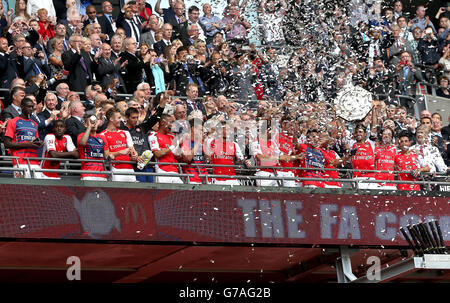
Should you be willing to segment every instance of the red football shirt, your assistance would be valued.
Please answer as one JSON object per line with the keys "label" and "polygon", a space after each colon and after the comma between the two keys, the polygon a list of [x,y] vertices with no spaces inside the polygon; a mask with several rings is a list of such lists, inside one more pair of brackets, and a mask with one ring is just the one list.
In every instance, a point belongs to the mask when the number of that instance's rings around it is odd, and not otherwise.
{"label": "red football shirt", "polygon": [[[61,139],[57,139],[55,135],[51,133],[46,135],[44,139],[43,154],[45,158],[51,158],[50,151],[63,152],[70,152],[76,149],[70,136],[65,134]],[[60,169],[60,161],[55,161],[43,160],[41,163],[41,169]],[[43,172],[44,176],[58,178],[58,174],[53,172]]]}
{"label": "red football shirt", "polygon": [[[375,160],[374,147],[370,141],[366,141],[366,142],[362,144],[354,143],[352,148],[357,150],[356,155],[352,156],[351,161],[353,169],[366,170],[375,170]],[[375,174],[372,172],[359,172],[357,171],[353,173],[353,177],[374,177]]]}
{"label": "red football shirt", "polygon": [[374,175],[376,180],[394,180],[395,160],[396,151],[396,147],[393,145],[381,146],[377,145],[375,149],[375,166],[377,170],[390,171],[388,172],[378,172]]}
{"label": "red football shirt", "polygon": [[[407,155],[400,153],[396,154],[395,159],[395,164],[397,171],[402,171],[415,170],[419,168],[418,157],[414,152],[411,152]],[[420,191],[420,184],[397,184],[397,188],[400,190],[409,190]],[[398,173],[398,180],[411,181],[415,181],[414,176],[409,173]]]}
{"label": "red football shirt", "polygon": [[[336,167],[331,165],[334,160],[339,159],[339,157],[336,153],[335,151],[327,149],[322,149],[325,161],[325,168],[330,169],[334,168]],[[324,177],[328,179],[332,178],[335,179],[339,179],[339,174],[337,170],[325,170],[324,173]],[[341,182],[324,181],[325,186],[326,185],[343,187],[342,186]]]}
{"label": "red football shirt", "polygon": [[[150,146],[152,152],[170,147],[174,138],[172,134],[162,134],[158,132],[151,132],[148,139]],[[178,163],[172,151],[169,152],[157,160],[157,162]],[[174,172],[178,173],[178,165],[165,164],[163,165],[157,165],[160,169],[166,172]]]}
{"label": "red football shirt", "polygon": [[[278,139],[279,145],[280,155],[294,155],[294,150],[293,137],[287,135],[281,134],[279,134]],[[281,167],[287,167],[285,168],[293,167],[294,163],[291,161],[279,161]],[[286,169],[285,169],[282,171],[291,171]]]}
{"label": "red football shirt", "polygon": [[[227,165],[232,166],[236,158],[243,160],[244,158],[242,153],[238,145],[234,142],[225,142],[221,140],[212,140],[209,144],[212,152],[211,159],[211,164],[223,165]],[[226,175],[230,176],[232,175],[236,175],[234,167],[213,167],[213,174],[220,175]],[[230,178],[215,178],[220,181],[226,180],[230,180]]]}
{"label": "red football shirt", "polygon": [[[127,148],[133,148],[133,142],[130,133],[127,131],[122,130],[112,131],[105,130],[100,134],[104,135],[109,147],[109,152],[117,152],[123,150]],[[122,163],[112,163],[112,166],[117,169],[133,169],[132,164]],[[119,155],[114,158],[114,160],[119,161],[131,161],[131,158],[129,154],[125,155]]]}

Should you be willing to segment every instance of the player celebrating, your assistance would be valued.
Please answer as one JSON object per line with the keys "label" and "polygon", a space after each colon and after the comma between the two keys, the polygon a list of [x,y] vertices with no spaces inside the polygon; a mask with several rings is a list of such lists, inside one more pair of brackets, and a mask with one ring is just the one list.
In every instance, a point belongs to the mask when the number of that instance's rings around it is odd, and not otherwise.
{"label": "player celebrating", "polygon": [[[103,162],[109,155],[109,146],[104,136],[96,132],[100,124],[100,120],[95,117],[95,115],[90,115],[86,121],[86,131],[78,135],[77,143],[80,159],[85,160],[96,160],[92,162],[82,162],[81,166],[81,170],[86,171],[105,171],[104,163]],[[107,181],[107,176],[102,174],[85,173],[81,175],[81,180],[86,181]]]}
{"label": "player celebrating", "polygon": [[[231,127],[224,120],[219,126],[216,133],[219,137],[217,137],[206,144],[205,153],[210,159],[211,164],[218,165],[226,165],[229,167],[217,166],[213,167],[213,174],[217,175],[230,176],[236,175],[234,167],[233,167],[235,160],[244,161],[244,157],[238,144],[231,140]],[[237,186],[241,183],[236,179],[224,177],[219,177],[214,179],[214,184]],[[220,134],[223,136],[220,138]]]}
{"label": "player celebrating", "polygon": [[[326,178],[323,169],[325,166],[325,158],[323,153],[320,147],[318,130],[314,129],[309,129],[307,133],[307,144],[299,144],[299,152],[301,155],[301,166],[307,168],[313,168],[316,170],[304,170],[302,174],[303,178]],[[303,187],[320,188],[324,187],[324,181],[304,180],[302,183]]]}
{"label": "player celebrating", "polygon": [[[375,166],[376,170],[380,170],[385,172],[378,172],[374,175],[376,180],[394,180],[395,159],[396,153],[396,147],[392,144],[393,134],[393,130],[390,128],[385,128],[382,133],[381,142],[376,145],[375,152]],[[391,190],[395,190],[396,186],[393,184],[379,183],[377,189]]]}
{"label": "player celebrating", "polygon": [[176,164],[178,161],[175,154],[179,155],[179,146],[174,140],[174,136],[171,132],[172,125],[175,119],[173,115],[162,114],[159,123],[158,130],[150,133],[148,141],[149,139],[150,148],[158,162],[169,163],[174,163],[172,164],[159,164],[155,165],[155,171],[158,173],[173,174],[174,176],[156,176],[156,182],[163,183],[176,183],[182,184],[183,182],[179,176],[176,176],[179,172]]}
{"label": "player celebrating", "polygon": [[[119,110],[115,108],[111,108],[106,113],[107,129],[100,133],[106,138],[109,149],[109,157],[111,160],[122,161],[138,161],[138,155],[134,147],[130,132],[119,129],[121,125],[121,114]],[[136,182],[136,178],[132,164],[128,163],[111,163],[111,171],[113,172],[112,181],[132,182]],[[114,174],[114,172],[125,172],[130,174],[128,175]]]}
{"label": "player celebrating", "polygon": [[[39,140],[38,131],[38,124],[30,118],[35,109],[34,101],[28,98],[24,98],[21,102],[21,115],[8,121],[7,123],[4,141],[5,148],[11,150],[12,156],[20,158],[17,160],[13,158],[13,166],[20,168],[25,168],[24,175],[17,171],[14,173],[14,177],[18,178],[22,176],[26,178],[31,178],[31,173],[27,161],[22,158],[27,157],[38,157],[37,150],[44,144]],[[38,160],[29,160],[31,169],[40,169],[40,164]],[[43,178],[41,173],[35,171],[34,176],[36,178]]]}
{"label": "player celebrating", "polygon": [[[286,169],[281,169],[277,172],[278,176],[283,177],[288,177],[292,178],[295,177],[294,170],[288,169],[286,168],[292,168],[294,165],[294,161],[298,159],[298,156],[294,154],[294,129],[292,120],[288,117],[283,117],[281,120],[281,126],[282,132],[277,134],[275,142],[278,142],[278,146],[280,151],[280,159],[279,163],[281,167]],[[296,187],[295,180],[283,180],[283,186],[288,187]]]}
{"label": "player celebrating", "polygon": [[[420,167],[419,161],[416,153],[410,150],[411,142],[407,132],[402,132],[399,136],[399,146],[400,152],[396,154],[395,159],[395,166],[397,171],[409,171],[412,173],[398,173],[398,180],[407,181],[415,181],[419,175],[423,172],[429,172],[431,168],[427,165]],[[400,190],[407,190],[420,191],[420,184],[398,184],[397,187]]]}
{"label": "player celebrating", "polygon": [[[320,147],[324,156],[325,162],[325,168],[328,169],[336,168],[337,166],[341,166],[344,161],[339,156],[335,151],[330,149],[331,141],[331,137],[327,131],[323,131],[319,133]],[[339,175],[338,171],[334,170],[325,170],[324,175],[325,179],[339,179]],[[342,188],[342,184],[340,182],[328,181],[324,181],[324,188]]]}
{"label": "player celebrating", "polygon": [[181,162],[187,163],[189,164],[182,167],[183,173],[188,174],[194,174],[194,177],[189,177],[189,184],[200,184],[205,181],[205,178],[199,178],[199,172],[204,175],[208,174],[206,167],[201,164],[205,164],[205,158],[203,152],[203,131],[202,120],[195,118],[189,120],[190,130],[190,135],[186,134],[181,138],[180,144],[182,151]]}
{"label": "player celebrating", "polygon": [[[47,134],[44,139],[43,154],[45,158],[78,158],[79,156],[75,146],[70,136],[65,134],[66,128],[65,124],[63,120],[55,120],[53,127],[53,133]],[[43,160],[41,163],[41,169],[60,169],[60,161]],[[59,175],[54,172],[43,172],[43,177],[49,179],[60,179]]]}
{"label": "player celebrating", "polygon": [[[352,146],[351,153],[351,163],[354,170],[375,170],[375,144],[372,140],[366,139],[366,128],[362,124],[358,124],[355,128],[354,133],[354,137],[356,141]],[[358,180],[374,180],[374,172],[353,171],[353,179]],[[358,182],[357,184],[360,189],[372,189],[377,187],[375,183],[370,183]]]}

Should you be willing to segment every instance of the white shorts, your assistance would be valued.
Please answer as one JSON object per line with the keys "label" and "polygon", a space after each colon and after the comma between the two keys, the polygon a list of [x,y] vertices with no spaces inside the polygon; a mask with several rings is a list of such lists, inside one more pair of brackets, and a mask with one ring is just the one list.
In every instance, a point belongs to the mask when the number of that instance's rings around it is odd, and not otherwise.
{"label": "white shorts", "polygon": [[[17,164],[16,167],[19,168],[25,168],[25,171],[14,171],[14,178],[32,178],[30,168],[33,169],[41,169],[40,165],[32,165],[28,166],[27,164]],[[34,178],[37,179],[44,179],[45,177],[42,172],[34,172]]]}
{"label": "white shorts", "polygon": [[86,176],[88,177],[83,177],[82,176],[81,181],[107,181],[107,178],[101,177],[92,176]]}
{"label": "white shorts", "polygon": [[[169,176],[156,176],[155,178],[155,182],[158,183],[180,184],[184,184],[180,177],[176,176],[173,177]],[[158,173],[163,173],[177,175],[179,174],[176,172],[168,172],[164,171],[157,167],[156,166],[155,172]]]}
{"label": "white shorts", "polygon": [[220,180],[214,179],[214,184],[219,185],[226,185],[235,186],[239,186],[241,185],[239,181],[235,179],[227,180]]}
{"label": "white shorts", "polygon": [[[256,179],[256,182],[257,186],[278,186],[278,182],[277,180],[263,179]],[[259,171],[255,173],[255,176],[266,177],[275,177],[275,175],[273,173],[264,171]]]}
{"label": "white shorts", "polygon": [[324,184],[324,188],[337,189],[341,189],[342,187],[343,186],[331,185]]}
{"label": "white shorts", "polygon": [[[378,185],[379,184],[370,182],[371,183],[363,182],[357,182],[357,188],[360,189],[378,189]],[[372,177],[354,177],[353,180],[371,180],[375,181],[376,180]]]}
{"label": "white shorts", "polygon": [[[113,173],[112,177],[112,181],[127,182],[137,182],[136,177],[134,174],[136,172],[132,169],[118,169],[111,166],[111,170]],[[116,172],[126,172],[130,173],[129,175],[113,174]]]}
{"label": "white shorts", "polygon": [[[295,176],[293,172],[291,171],[278,171],[277,173],[279,177],[290,177],[294,178]],[[296,187],[296,181],[294,180],[283,180],[283,186],[286,187]]]}

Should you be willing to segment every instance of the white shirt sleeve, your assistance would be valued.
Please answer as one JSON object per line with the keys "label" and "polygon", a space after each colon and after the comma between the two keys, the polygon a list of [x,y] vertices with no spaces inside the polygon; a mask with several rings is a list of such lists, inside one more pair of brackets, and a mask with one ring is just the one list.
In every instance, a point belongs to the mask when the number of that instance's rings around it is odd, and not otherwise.
{"label": "white shirt sleeve", "polygon": [[444,172],[448,170],[447,166],[444,161],[437,147],[433,146],[431,153],[433,159],[433,163],[436,167],[436,171],[439,172]]}
{"label": "white shirt sleeve", "polygon": [[152,152],[157,150],[161,150],[159,144],[157,137],[155,132],[153,132],[148,136],[148,140],[150,147],[150,148]]}
{"label": "white shirt sleeve", "polygon": [[44,143],[45,147],[44,147],[46,151],[56,151],[56,145],[55,143],[56,139],[54,135],[55,134],[47,134],[44,139]]}
{"label": "white shirt sleeve", "polygon": [[262,155],[262,151],[259,142],[257,140],[253,140],[250,144],[249,147],[249,151],[252,156]]}
{"label": "white shirt sleeve", "polygon": [[66,147],[68,152],[72,152],[72,151],[76,150],[76,148],[71,137],[69,135],[65,135],[65,136],[67,140],[67,145]]}
{"label": "white shirt sleeve", "polygon": [[128,132],[130,131],[125,130],[124,132],[126,136],[127,146],[129,148],[135,147],[134,146],[134,144],[130,133]]}
{"label": "white shirt sleeve", "polygon": [[244,161],[244,156],[238,144],[236,143],[234,143],[235,147],[235,155],[237,159],[242,161],[243,159]]}

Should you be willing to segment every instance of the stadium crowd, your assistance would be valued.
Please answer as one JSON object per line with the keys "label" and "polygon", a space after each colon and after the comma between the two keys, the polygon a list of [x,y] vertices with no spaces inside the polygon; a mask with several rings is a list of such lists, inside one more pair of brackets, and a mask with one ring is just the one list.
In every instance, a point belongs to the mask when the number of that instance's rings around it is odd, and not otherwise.
{"label": "stadium crowd", "polygon": [[[392,180],[418,181],[426,173],[446,172],[450,159],[447,146],[450,129],[439,113],[413,111],[416,87],[419,82],[437,84],[437,96],[449,98],[450,54],[449,13],[442,7],[435,16],[427,16],[424,5],[419,5],[411,16],[405,12],[401,0],[384,7],[380,1],[342,0],[338,1],[294,0],[265,0],[257,2],[257,24],[247,21],[246,12],[252,8],[248,1],[229,0],[222,14],[213,14],[214,4],[201,0],[201,6],[186,7],[182,0],[169,0],[170,7],[162,8],[159,0],[154,7],[142,0],[128,1],[116,12],[109,1],[102,2],[101,10],[76,0],[67,0],[65,7],[55,0],[18,0],[14,9],[5,9],[5,2],[0,2],[0,49],[1,125],[4,147],[3,154],[16,156],[13,165],[28,169],[28,162],[22,157],[82,158],[81,175],[82,180],[107,180],[107,176],[88,172],[105,170],[105,158],[111,171],[128,174],[113,174],[112,181],[178,183],[206,183],[240,185],[234,165],[238,164],[261,178],[256,181],[258,186],[290,186],[340,188],[341,168],[354,168],[352,179],[381,181],[357,184],[362,188],[420,190],[417,184],[390,184]],[[360,86],[373,94],[372,111],[362,120],[349,122],[336,116],[334,100],[339,90],[348,85]],[[61,164],[56,160],[31,160],[31,168],[58,169]],[[35,173],[35,178],[60,178],[56,172]],[[162,176],[135,176],[132,172],[159,172]],[[182,172],[191,175],[190,179],[180,178],[177,163],[183,163]],[[251,43],[251,30],[256,30],[260,44]],[[279,183],[274,177],[302,177],[302,181],[287,178]],[[30,170],[23,174],[15,173],[17,177],[31,177]],[[210,172],[215,178],[199,177]],[[217,165],[208,172],[207,163]]]}

